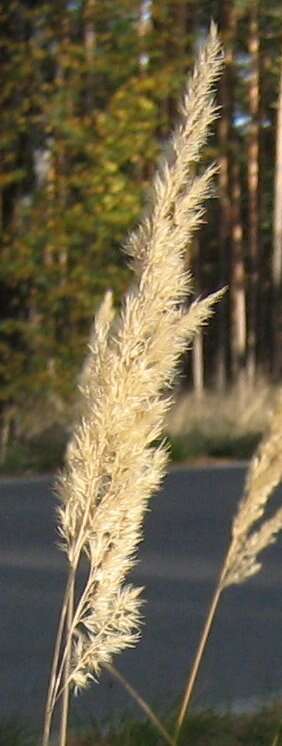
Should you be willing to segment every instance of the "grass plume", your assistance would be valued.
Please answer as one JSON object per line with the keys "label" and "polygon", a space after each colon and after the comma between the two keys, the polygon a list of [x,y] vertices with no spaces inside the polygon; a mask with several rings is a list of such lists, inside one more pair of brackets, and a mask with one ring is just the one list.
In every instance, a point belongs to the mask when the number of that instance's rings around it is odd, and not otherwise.
{"label": "grass plume", "polygon": [[[187,249],[203,217],[203,202],[210,193],[215,166],[211,166],[203,174],[194,174],[211,123],[218,114],[212,90],[222,68],[222,53],[215,26],[212,25],[208,40],[199,57],[182,102],[180,121],[171,139],[169,151],[154,180],[151,210],[127,242],[127,249],[135,275],[135,282],[126,294],[120,314],[114,318],[111,293],[107,294],[96,316],[89,347],[89,354],[80,378],[81,413],[67,451],[64,469],[57,482],[57,492],[61,503],[59,513],[60,531],[70,567],[70,576],[61,618],[60,630],[47,705],[44,744],[48,745],[50,724],[55,703],[62,692],[67,692],[70,684],[77,690],[85,687],[91,678],[98,677],[102,666],[110,663],[114,655],[129,646],[135,645],[140,635],[141,617],[141,590],[124,581],[136,560],[136,551],[142,536],[143,519],[151,495],[158,489],[166,469],[168,454],[165,443],[157,444],[162,436],[165,417],[171,403],[170,388],[174,380],[181,355],[201,326],[209,317],[222,291],[187,306],[187,297],[192,293],[192,279],[187,267]],[[82,594],[74,606],[63,646],[63,631],[78,566],[82,555],[87,556],[89,572]]]}

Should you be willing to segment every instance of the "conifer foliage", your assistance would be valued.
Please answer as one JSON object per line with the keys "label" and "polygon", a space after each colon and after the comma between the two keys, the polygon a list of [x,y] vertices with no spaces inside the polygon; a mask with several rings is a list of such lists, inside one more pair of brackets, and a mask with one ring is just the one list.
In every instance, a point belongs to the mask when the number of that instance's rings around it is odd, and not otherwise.
{"label": "conifer foliage", "polygon": [[262,373],[275,380],[281,376],[281,301],[278,162],[281,150],[280,137],[282,25],[280,2],[225,0],[112,0],[62,0],[58,3],[26,0],[1,0],[0,54],[2,75],[0,128],[1,138],[0,195],[1,202],[0,329],[0,406],[2,451],[10,436],[20,437],[34,426],[25,422],[30,412],[46,412],[46,422],[64,417],[65,405],[71,398],[92,315],[107,288],[111,288],[118,302],[128,282],[128,267],[118,248],[144,208],[144,198],[159,153],[175,118],[175,105],[193,56],[213,17],[218,24],[226,52],[226,69],[218,90],[223,115],[206,155],[220,163],[216,200],[210,205],[207,225],[194,248],[194,266],[199,294],[227,283],[230,288],[208,340],[205,334],[193,363],[203,368],[194,374],[194,381],[219,387],[231,381],[252,382]]}

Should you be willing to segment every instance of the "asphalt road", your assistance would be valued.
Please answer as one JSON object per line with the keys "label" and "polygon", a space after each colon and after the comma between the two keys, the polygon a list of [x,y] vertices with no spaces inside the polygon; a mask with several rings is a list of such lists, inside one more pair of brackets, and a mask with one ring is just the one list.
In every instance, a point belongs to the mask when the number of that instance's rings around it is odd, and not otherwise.
{"label": "asphalt road", "polygon": [[[134,572],[136,582],[145,586],[145,623],[141,641],[135,650],[127,650],[114,662],[151,704],[173,702],[182,690],[204,620],[229,537],[230,523],[244,482],[244,468],[235,467],[172,470],[168,476],[161,493],[153,498],[145,526],[145,538],[140,551],[140,562]],[[41,722],[50,659],[66,572],[64,557],[56,547],[55,506],[51,478],[39,478],[27,480],[0,480],[0,582],[1,604],[0,633],[0,717],[13,716],[31,718],[36,726]],[[255,701],[278,695],[282,690],[282,537],[277,545],[266,551],[263,572],[243,586],[229,589],[223,598],[195,695],[194,703],[201,706],[248,707]],[[93,685],[87,694],[76,698],[72,710],[72,717],[75,724],[102,718],[110,718],[134,707],[124,690],[107,675],[103,675],[101,683]],[[281,488],[274,497],[274,504],[282,497]]]}

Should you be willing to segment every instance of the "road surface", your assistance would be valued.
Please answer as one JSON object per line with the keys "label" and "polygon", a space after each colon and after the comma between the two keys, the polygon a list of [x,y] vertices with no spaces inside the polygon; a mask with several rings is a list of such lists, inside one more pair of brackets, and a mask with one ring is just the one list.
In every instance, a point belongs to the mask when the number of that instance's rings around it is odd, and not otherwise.
{"label": "road surface", "polygon": [[[135,649],[126,651],[114,662],[152,705],[172,703],[180,693],[185,681],[228,541],[231,518],[242,492],[245,470],[240,466],[197,469],[175,469],[170,472],[160,493],[152,499],[150,512],[145,522],[145,538],[140,551],[140,561],[134,573],[135,583],[145,585],[145,622],[141,641]],[[55,507],[51,478],[40,477],[32,479],[2,479],[0,483],[0,580],[1,602],[0,637],[0,717],[13,716],[29,718],[37,727],[41,720],[51,653],[66,574],[65,559],[56,546]],[[194,704],[202,706],[247,707],[255,701],[277,695],[282,689],[282,537],[277,545],[266,551],[263,572],[243,586],[226,591],[221,605],[195,695]],[[76,698],[72,710],[73,723],[77,725],[100,718],[110,718],[134,707],[124,690],[107,675],[103,675],[101,683],[93,685],[87,694]],[[277,490],[274,500],[275,505],[281,500],[282,491]]]}

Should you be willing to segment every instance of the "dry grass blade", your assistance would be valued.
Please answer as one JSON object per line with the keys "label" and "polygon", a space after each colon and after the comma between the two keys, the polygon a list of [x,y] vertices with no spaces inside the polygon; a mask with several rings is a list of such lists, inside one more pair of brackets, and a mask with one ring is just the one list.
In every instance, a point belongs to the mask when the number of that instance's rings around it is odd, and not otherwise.
{"label": "dry grass blade", "polygon": [[144,699],[128,681],[118,670],[116,667],[111,664],[107,664],[106,667],[109,672],[116,678],[127,691],[130,695],[136,702],[142,710],[158,731],[164,740],[171,746],[173,746],[174,742],[172,737],[164,727],[159,719]]}

